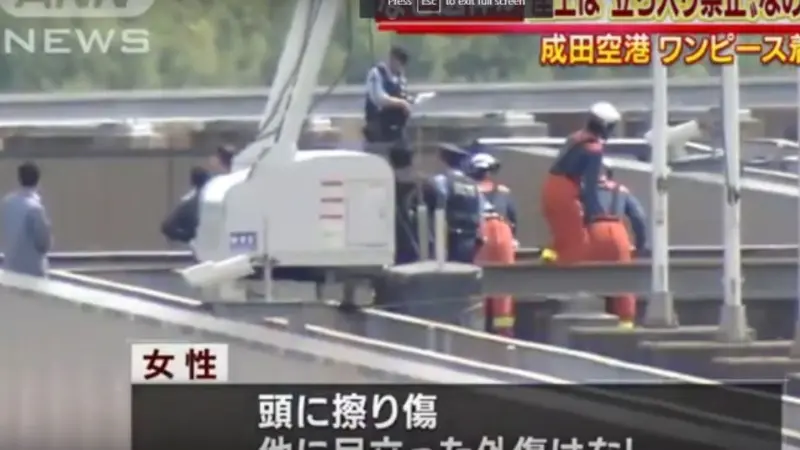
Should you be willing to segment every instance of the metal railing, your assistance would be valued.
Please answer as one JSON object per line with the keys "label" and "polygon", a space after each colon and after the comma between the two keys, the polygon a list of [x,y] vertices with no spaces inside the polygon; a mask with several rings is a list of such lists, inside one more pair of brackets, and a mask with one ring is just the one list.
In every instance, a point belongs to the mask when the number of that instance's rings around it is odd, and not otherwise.
{"label": "metal railing", "polygon": [[[68,117],[72,120],[84,120],[91,119],[103,122],[132,119],[201,118],[241,118],[251,116],[261,117],[267,96],[268,89],[217,89],[203,90],[104,92],[78,94],[12,94],[0,96],[3,107],[0,111],[0,121],[56,120]],[[438,92],[437,99],[420,108],[420,113],[467,112],[484,112],[510,110],[541,112],[580,112],[595,101],[611,101],[623,112],[634,111],[645,112],[650,110],[651,82],[646,79],[628,80],[600,80],[547,83],[494,83],[423,85],[414,85],[414,90]],[[794,100],[795,84],[793,78],[754,77],[742,80],[742,105],[747,108],[764,107],[778,107],[795,108]],[[717,105],[719,79],[710,77],[701,79],[673,80],[670,85],[670,104],[672,109],[705,109]],[[342,86],[320,101],[315,113],[327,115],[346,114],[361,114],[363,98],[363,86]],[[320,95],[327,88],[319,88]]]}
{"label": "metal railing", "polygon": [[[113,251],[109,252],[54,252],[49,257],[51,269],[69,270],[83,273],[125,270],[137,271],[168,270],[185,267],[194,263],[193,255],[187,251]],[[786,245],[746,245],[742,247],[742,258],[790,258],[798,255],[798,245]],[[723,250],[721,246],[673,246],[670,250],[670,257],[689,260],[722,258]],[[517,252],[517,257],[520,262],[539,260],[543,247],[522,247]],[[640,257],[648,257],[646,253]],[[0,255],[0,261],[4,258]]]}
{"label": "metal railing", "polygon": [[[721,173],[724,162],[721,151],[717,150],[710,146],[694,142],[687,142],[684,148],[692,154],[670,161],[670,165],[674,171],[684,171],[688,172],[697,171]],[[617,157],[631,157],[641,161],[650,161],[650,147],[648,141],[643,138],[612,138],[607,141],[605,153]],[[742,173],[750,179],[767,182],[796,186],[798,182],[796,173],[772,169],[763,167],[765,161],[743,161]],[[510,147],[561,147],[567,138],[561,137],[511,137],[509,138],[484,138],[478,139],[479,143],[487,146]],[[798,143],[790,143],[796,147]],[[776,143],[776,151],[780,149]],[[781,159],[775,157],[775,162]],[[780,143],[782,140],[776,139]]]}
{"label": "metal railing", "polygon": [[[538,247],[519,250],[519,262],[514,265],[487,265],[483,267],[482,284],[485,293],[504,293],[523,297],[535,294],[541,297],[579,291],[607,294],[622,292],[649,293],[651,272],[649,259],[641,258],[630,264],[600,263],[587,263],[569,267],[560,267],[537,262],[541,252]],[[797,247],[792,245],[747,246],[742,249],[742,264],[745,280],[743,284],[743,296],[750,301],[784,300],[796,296],[797,282]],[[718,297],[722,292],[722,247],[688,246],[672,248],[671,253],[671,287],[674,297],[681,301],[702,300]],[[191,265],[193,261],[189,252],[114,252],[88,253],[56,253],[51,256],[51,265],[54,269],[67,270],[82,274],[144,271],[148,272],[172,270]]]}

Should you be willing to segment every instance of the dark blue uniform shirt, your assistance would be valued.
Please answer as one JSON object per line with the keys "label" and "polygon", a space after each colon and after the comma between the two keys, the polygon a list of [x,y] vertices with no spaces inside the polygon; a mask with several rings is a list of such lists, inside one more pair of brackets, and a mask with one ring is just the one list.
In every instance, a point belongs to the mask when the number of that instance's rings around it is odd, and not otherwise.
{"label": "dark blue uniform shirt", "polygon": [[392,140],[400,138],[407,121],[407,114],[404,110],[397,108],[382,108],[381,99],[387,96],[392,97],[404,98],[408,95],[406,89],[407,83],[405,77],[400,74],[395,74],[390,71],[386,64],[380,63],[373,67],[370,71],[367,78],[367,93],[365,101],[365,118],[368,124],[375,130],[380,133],[379,140]]}
{"label": "dark blue uniform shirt", "polygon": [[563,176],[573,180],[577,184],[581,186],[581,200],[584,206],[584,218],[588,223],[595,217],[603,213],[598,196],[598,184],[603,166],[603,145],[600,139],[582,129],[568,138],[567,142],[560,152],[550,170],[550,174]]}
{"label": "dark blue uniform shirt", "polygon": [[597,216],[594,220],[600,219],[604,217],[609,218],[620,218],[627,217],[630,222],[634,237],[634,244],[637,249],[643,249],[646,243],[646,216],[643,208],[640,203],[636,198],[624,185],[611,181],[602,181],[598,183],[598,197],[600,206],[603,212],[601,216]]}
{"label": "dark blue uniform shirt", "polygon": [[484,210],[484,201],[483,196],[478,189],[477,184],[460,170],[450,169],[445,173],[434,176],[432,180],[433,187],[438,195],[438,201],[445,206],[449,229],[471,235],[478,235]]}
{"label": "dark blue uniform shirt", "polygon": [[492,182],[493,187],[482,186],[483,199],[484,203],[484,211],[488,213],[495,213],[501,216],[507,220],[511,227],[515,237],[517,228],[517,213],[515,204],[512,198],[510,189],[504,185]]}

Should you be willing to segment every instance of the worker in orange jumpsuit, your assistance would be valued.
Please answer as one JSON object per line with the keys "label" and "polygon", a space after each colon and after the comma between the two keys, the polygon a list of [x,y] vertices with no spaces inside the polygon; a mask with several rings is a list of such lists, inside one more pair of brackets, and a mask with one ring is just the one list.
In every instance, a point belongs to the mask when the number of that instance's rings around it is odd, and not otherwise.
{"label": "worker in orange jumpsuit", "polygon": [[610,135],[622,117],[614,106],[606,101],[592,105],[585,127],[570,136],[553,163],[543,185],[541,203],[544,216],[547,222],[552,239],[552,246],[559,264],[572,264],[584,259],[588,244],[588,236],[586,230],[585,214],[593,215],[600,211],[598,196],[598,181],[602,172],[603,150],[604,142]]}
{"label": "worker in orange jumpsuit", "polygon": [[[516,239],[517,217],[516,208],[509,188],[494,179],[500,168],[500,164],[494,156],[484,153],[478,153],[470,159],[469,174],[474,178],[483,197],[483,218],[481,226],[482,245],[476,256],[476,263],[513,264],[516,259],[516,250],[519,244]],[[487,331],[508,337],[514,337],[515,315],[513,297],[508,295],[493,295],[486,298],[484,304],[484,313]]]}
{"label": "worker in orange jumpsuit", "polygon": [[[644,211],[640,203],[632,193],[623,185],[613,180],[613,174],[610,169],[606,168],[605,173],[598,182],[599,202],[601,211],[588,217],[589,249],[587,259],[591,261],[628,262],[632,261],[632,249],[643,251],[646,244],[646,219]],[[627,328],[632,328],[636,313],[636,298],[631,294],[624,294],[610,299],[609,310],[620,318],[620,326]],[[624,221],[625,216],[629,220],[634,239],[632,243]]]}

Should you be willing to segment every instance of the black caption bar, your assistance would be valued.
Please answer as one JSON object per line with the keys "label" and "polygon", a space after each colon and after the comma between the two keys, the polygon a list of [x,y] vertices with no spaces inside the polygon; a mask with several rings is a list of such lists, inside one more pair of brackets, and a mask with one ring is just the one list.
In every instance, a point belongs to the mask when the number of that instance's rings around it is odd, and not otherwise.
{"label": "black caption bar", "polygon": [[746,386],[742,389],[705,385],[492,386],[394,385],[286,385],[138,384],[133,386],[132,450],[173,450],[187,446],[196,450],[242,449],[289,450],[419,450],[474,450],[492,448],[515,449],[540,448],[564,450],[643,450],[648,449],[715,450],[779,450],[781,442],[781,386]]}

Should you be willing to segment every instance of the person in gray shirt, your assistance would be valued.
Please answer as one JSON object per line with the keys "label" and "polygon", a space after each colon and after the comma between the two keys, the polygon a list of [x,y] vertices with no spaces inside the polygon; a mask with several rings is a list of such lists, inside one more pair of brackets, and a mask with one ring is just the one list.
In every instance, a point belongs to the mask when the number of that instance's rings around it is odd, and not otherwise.
{"label": "person in gray shirt", "polygon": [[37,189],[40,177],[40,171],[37,165],[31,162],[25,162],[18,167],[17,171],[19,188],[4,197],[2,203],[2,244],[4,256],[4,270],[35,276],[46,277],[48,269],[47,254],[51,249],[53,241],[50,222]]}

